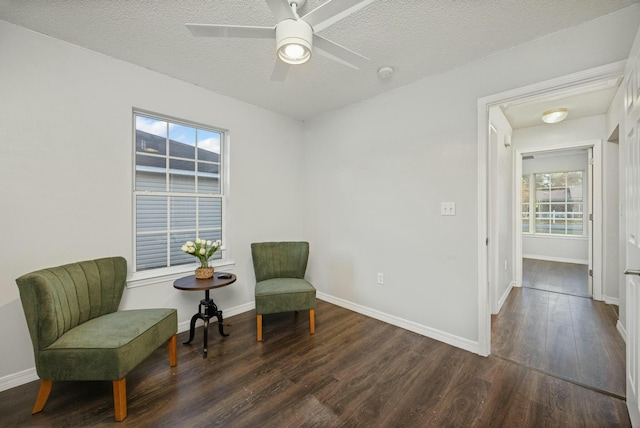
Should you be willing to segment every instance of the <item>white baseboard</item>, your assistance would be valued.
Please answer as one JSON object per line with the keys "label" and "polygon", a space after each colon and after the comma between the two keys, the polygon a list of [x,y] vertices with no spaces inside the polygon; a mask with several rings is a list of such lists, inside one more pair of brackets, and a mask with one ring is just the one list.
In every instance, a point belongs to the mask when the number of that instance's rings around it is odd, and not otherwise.
{"label": "white baseboard", "polygon": [[[224,309],[223,316],[225,318],[231,317],[255,309],[255,303],[256,302],[252,301],[229,309]],[[190,317],[189,319],[178,323],[178,333],[184,332],[190,330]],[[196,322],[196,326],[199,326],[203,324],[203,320],[199,320]],[[213,318],[213,322],[217,322],[217,320]]]}
{"label": "white baseboard", "polygon": [[501,309],[509,295],[514,286],[516,285],[515,280],[512,280],[501,297],[500,298],[497,304],[497,308],[495,308],[496,310],[492,313],[495,315],[499,313]]}
{"label": "white baseboard", "polygon": [[619,298],[615,297],[611,297],[604,295],[603,296],[603,300],[606,304],[619,306]]}
{"label": "white baseboard", "polygon": [[626,331],[620,320],[618,320],[616,326],[617,329],[619,333],[625,342],[626,344]]}
{"label": "white baseboard", "polygon": [[359,313],[416,333],[477,354],[479,353],[479,345],[477,341],[473,341],[457,336],[391,315],[339,298],[321,292],[317,292],[317,298]]}
{"label": "white baseboard", "polygon": [[28,369],[15,373],[0,378],[0,392],[31,382],[35,380],[39,380],[35,367]]}
{"label": "white baseboard", "polygon": [[567,258],[550,256],[541,255],[523,254],[521,258],[550,261],[556,262],[569,263],[575,264],[588,265],[588,260]]}

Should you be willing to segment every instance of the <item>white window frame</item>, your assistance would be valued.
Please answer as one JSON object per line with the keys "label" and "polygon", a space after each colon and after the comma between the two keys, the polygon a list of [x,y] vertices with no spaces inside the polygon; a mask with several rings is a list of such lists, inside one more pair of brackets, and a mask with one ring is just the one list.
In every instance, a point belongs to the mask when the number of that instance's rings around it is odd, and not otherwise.
{"label": "white window frame", "polygon": [[[144,190],[136,191],[136,119],[137,115],[188,127],[197,128],[221,134],[220,149],[220,194],[211,194],[204,196],[219,198],[221,202],[221,239],[223,244],[220,250],[222,254],[220,259],[212,260],[212,265],[216,268],[221,268],[227,270],[231,269],[235,266],[235,262],[229,259],[229,246],[227,242],[227,216],[229,172],[228,150],[229,146],[229,131],[224,129],[212,126],[139,109],[133,109],[132,116],[132,225],[132,260],[129,276],[127,280],[127,287],[131,288],[156,284],[177,279],[193,272],[199,265],[198,260],[194,258],[194,263],[181,264],[174,266],[149,269],[137,271],[136,250],[137,224],[136,213],[137,207],[136,202],[137,196],[152,196],[156,192]],[[161,192],[161,196],[176,197],[203,197],[203,194],[195,193],[171,192]]]}

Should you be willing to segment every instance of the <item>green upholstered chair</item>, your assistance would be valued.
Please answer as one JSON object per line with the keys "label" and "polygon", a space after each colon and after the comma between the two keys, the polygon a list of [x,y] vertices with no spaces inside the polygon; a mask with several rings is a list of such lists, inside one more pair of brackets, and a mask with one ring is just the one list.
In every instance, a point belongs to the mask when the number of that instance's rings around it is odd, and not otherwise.
{"label": "green upholstered chair", "polygon": [[41,380],[40,389],[33,410],[34,414],[42,411],[50,393],[53,381],[112,380],[115,412],[115,419],[121,422],[127,415],[125,376],[162,344],[168,341],[170,366],[175,366],[177,362],[176,336],[177,328],[177,311],[173,309],[148,309],[117,311],[126,282],[127,269],[126,260],[121,257],[113,257],[75,263],[37,271],[18,277],[17,283],[33,346],[37,373]]}
{"label": "green upholstered chair", "polygon": [[305,310],[309,310],[310,333],[315,334],[315,320],[316,290],[304,277],[306,270],[309,252],[309,244],[305,242],[264,242],[251,244],[253,262],[256,279],[255,294],[255,301],[257,320],[257,340],[262,342],[262,315],[276,313]]}

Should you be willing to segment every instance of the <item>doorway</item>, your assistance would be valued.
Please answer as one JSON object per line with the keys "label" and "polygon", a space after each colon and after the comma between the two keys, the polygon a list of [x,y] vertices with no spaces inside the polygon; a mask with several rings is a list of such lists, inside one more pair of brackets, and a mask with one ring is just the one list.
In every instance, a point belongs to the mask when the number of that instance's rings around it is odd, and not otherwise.
{"label": "doorway", "polygon": [[[522,219],[522,279],[520,284],[523,287],[588,298],[593,296],[593,247],[593,215],[594,197],[593,148],[572,149],[525,154],[522,159],[522,175],[520,189],[522,205],[517,213]],[[544,139],[544,134],[535,133],[535,138]],[[518,189],[517,179],[514,185]]]}
{"label": "doorway", "polygon": [[[515,150],[515,177],[521,177],[528,187],[527,191],[516,185],[515,205],[528,213],[522,215],[520,209],[516,210],[514,235],[516,264],[515,279],[517,285],[525,286],[523,259],[538,259],[575,265],[586,265],[586,270],[574,265],[573,271],[585,271],[586,289],[580,294],[604,301],[606,295],[603,285],[604,270],[603,253],[604,244],[603,187],[603,140],[590,140],[567,143],[554,143],[553,138],[562,139],[575,136],[581,138],[580,134],[569,128],[563,132],[555,131],[549,134],[528,130],[520,134],[523,138],[523,146]],[[562,276],[545,273],[549,289],[562,292]],[[536,147],[526,147],[530,141],[535,141]],[[575,127],[584,127],[587,122],[582,121]],[[545,146],[539,141],[550,139]],[[617,224],[610,221],[613,229],[617,229]]]}
{"label": "doorway", "polygon": [[[493,258],[497,252],[495,248],[489,249],[489,222],[492,215],[491,206],[493,199],[488,198],[491,185],[497,179],[489,173],[492,169],[488,143],[490,137],[488,116],[490,107],[510,102],[544,96],[549,98],[558,97],[559,93],[578,90],[583,85],[592,85],[609,79],[619,79],[624,69],[624,61],[575,74],[479,99],[478,104],[479,153],[478,208],[479,227],[478,231],[479,277],[479,309],[478,313],[479,332],[478,353],[485,356],[491,354],[491,300],[492,296],[489,278],[493,276],[490,268],[499,264],[487,257],[491,253]],[[514,279],[516,287],[522,284],[522,254],[516,254],[522,246],[520,234],[515,232],[522,230],[522,223],[516,218],[513,235],[515,272]],[[514,177],[522,176],[522,151],[514,150]],[[593,243],[598,255],[594,250],[594,261],[602,260],[602,235],[598,238],[594,229],[594,237],[600,240]],[[598,151],[596,140],[574,143],[574,147],[592,146]],[[566,145],[546,146],[543,150],[551,150],[566,147]],[[515,205],[521,204],[519,192],[514,192]],[[594,298],[601,299],[597,286],[594,284]],[[594,217],[602,219],[601,213],[594,213]],[[594,266],[594,275],[601,275]],[[595,207],[602,210],[602,203]],[[595,189],[601,194],[601,189]]]}
{"label": "doorway", "polygon": [[[514,181],[516,216],[517,227],[514,231],[516,266],[516,281],[518,285],[603,300],[603,221],[602,140],[596,140],[555,145],[541,144],[552,134],[559,135],[558,139],[583,137],[576,129],[584,127],[593,119],[585,118],[576,124],[569,125],[563,130],[549,130],[545,126],[523,130],[518,136],[521,140],[521,147],[516,150],[515,168],[518,172]],[[539,148],[526,148],[533,140]],[[610,227],[617,229],[617,223]]]}
{"label": "doorway", "polygon": [[[591,129],[591,118],[576,119],[555,128],[534,125],[516,130],[509,142],[513,171],[511,178],[513,215],[512,237],[514,241],[512,255],[515,266],[513,277],[514,288],[507,290],[504,307],[491,321],[494,351],[488,343],[487,353],[620,398],[624,397],[624,344],[616,329],[617,314],[611,305],[589,299],[604,300],[603,283],[603,227],[605,220],[603,216],[602,185],[604,127]],[[487,148],[487,170],[486,174],[488,220],[486,234],[493,237],[493,207],[504,205],[494,200],[501,197],[493,192],[501,166],[492,164],[491,150],[505,151],[501,145]],[[496,266],[495,255],[500,253],[501,240],[487,246],[488,306],[495,307],[495,291],[502,285],[492,283],[496,277],[491,271]],[[559,87],[551,84],[547,89],[522,95],[526,100],[540,97],[556,101],[563,97],[555,95]],[[493,108],[520,103],[519,98],[496,99],[485,105]],[[580,166],[558,166],[559,157],[581,157]],[[534,168],[529,168],[523,158],[551,159],[557,162],[541,162]],[[528,176],[530,200],[526,200],[521,190],[524,176]],[[576,80],[570,90],[576,93],[580,91],[581,80]],[[572,178],[579,175],[582,180],[579,187]],[[602,80],[620,81],[610,75]],[[594,116],[593,121],[603,123],[603,118]],[[592,85],[602,78],[594,78],[587,83]],[[493,143],[490,130],[487,143]],[[564,86],[558,91],[566,93],[568,89]]]}

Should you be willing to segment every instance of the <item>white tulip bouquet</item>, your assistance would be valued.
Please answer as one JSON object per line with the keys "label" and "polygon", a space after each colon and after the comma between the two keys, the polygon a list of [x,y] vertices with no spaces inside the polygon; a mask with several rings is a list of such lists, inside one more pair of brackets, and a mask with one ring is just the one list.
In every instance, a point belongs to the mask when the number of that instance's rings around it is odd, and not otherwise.
{"label": "white tulip bouquet", "polygon": [[181,248],[182,251],[195,257],[200,261],[200,268],[209,268],[208,263],[213,254],[221,247],[221,241],[219,240],[213,241],[196,238],[195,242],[187,241]]}

